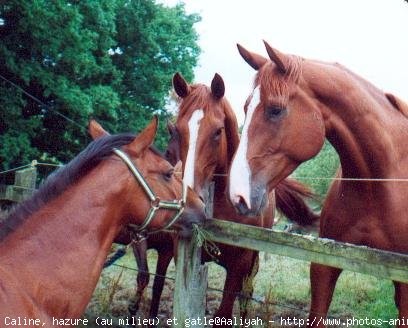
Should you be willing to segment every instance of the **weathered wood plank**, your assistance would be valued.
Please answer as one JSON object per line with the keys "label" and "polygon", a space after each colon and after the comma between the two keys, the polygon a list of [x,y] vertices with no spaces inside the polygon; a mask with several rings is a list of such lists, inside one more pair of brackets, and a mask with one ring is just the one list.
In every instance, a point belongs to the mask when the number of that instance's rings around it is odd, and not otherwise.
{"label": "weathered wood plank", "polygon": [[363,246],[357,246],[349,244],[336,242],[332,240],[299,235],[275,231],[247,225],[212,219],[207,221],[204,228],[208,234],[209,238],[214,241],[247,248],[290,257],[297,259],[323,264],[348,270],[372,275],[378,277],[385,278],[408,283],[408,255],[384,251],[370,248]]}

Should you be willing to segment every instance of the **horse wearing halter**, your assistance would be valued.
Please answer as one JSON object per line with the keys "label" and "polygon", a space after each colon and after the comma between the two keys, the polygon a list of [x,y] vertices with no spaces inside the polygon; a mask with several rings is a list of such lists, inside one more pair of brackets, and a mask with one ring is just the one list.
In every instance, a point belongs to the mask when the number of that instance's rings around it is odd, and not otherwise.
{"label": "horse wearing halter", "polygon": [[[155,232],[168,229],[179,219],[183,212],[185,207],[186,202],[187,190],[187,186],[183,184],[182,193],[182,198],[178,200],[168,201],[164,201],[159,198],[154,192],[146,181],[141,173],[129,158],[124,152],[118,149],[114,149],[113,151],[118,157],[122,159],[147,195],[150,200],[150,208],[143,223],[140,226],[132,224],[128,225],[138,233],[139,233],[146,229],[153,219],[155,214],[157,210],[162,209],[174,210],[177,211],[173,218],[169,220],[163,228],[154,230]],[[150,233],[154,231],[149,231]]]}

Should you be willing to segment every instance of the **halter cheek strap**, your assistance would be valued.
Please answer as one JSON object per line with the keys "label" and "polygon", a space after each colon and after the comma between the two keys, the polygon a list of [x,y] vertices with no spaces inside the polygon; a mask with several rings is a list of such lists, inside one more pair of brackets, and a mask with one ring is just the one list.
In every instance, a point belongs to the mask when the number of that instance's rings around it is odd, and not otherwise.
{"label": "halter cheek strap", "polygon": [[184,210],[186,201],[187,191],[186,185],[182,187],[182,198],[178,200],[168,201],[162,201],[153,191],[141,173],[126,154],[122,151],[116,148],[112,150],[116,155],[122,159],[147,195],[151,202],[149,210],[144,221],[140,226],[132,224],[128,225],[139,232],[147,228],[153,219],[155,214],[157,210],[162,209],[174,210],[178,212],[161,228],[155,231],[165,230],[171,227],[180,217]]}

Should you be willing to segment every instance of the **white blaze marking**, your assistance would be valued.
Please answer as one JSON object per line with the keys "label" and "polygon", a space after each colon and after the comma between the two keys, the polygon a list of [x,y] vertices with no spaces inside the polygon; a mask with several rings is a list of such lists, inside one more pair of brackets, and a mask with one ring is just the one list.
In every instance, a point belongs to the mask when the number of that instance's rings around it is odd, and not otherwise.
{"label": "white blaze marking", "polygon": [[204,115],[203,110],[199,109],[194,112],[191,117],[188,123],[189,133],[189,146],[186,161],[183,179],[184,184],[188,186],[193,189],[194,183],[194,171],[195,161],[196,145],[198,136],[198,132],[200,124],[200,122]]}
{"label": "white blaze marking", "polygon": [[252,93],[252,98],[248,106],[245,120],[239,145],[231,166],[230,175],[229,192],[230,198],[233,203],[238,203],[241,196],[247,205],[248,209],[251,209],[250,194],[250,187],[251,171],[247,160],[248,138],[248,130],[255,110],[260,101],[260,90],[258,85]]}

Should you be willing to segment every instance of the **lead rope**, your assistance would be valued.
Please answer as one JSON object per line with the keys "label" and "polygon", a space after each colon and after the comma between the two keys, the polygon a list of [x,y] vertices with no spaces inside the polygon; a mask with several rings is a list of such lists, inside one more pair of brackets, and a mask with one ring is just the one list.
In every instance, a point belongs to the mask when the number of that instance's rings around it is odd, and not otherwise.
{"label": "lead rope", "polygon": [[140,243],[147,239],[147,235],[144,233],[137,233],[133,231],[129,231],[132,237],[132,239],[130,243],[120,248],[114,253],[108,256],[104,264],[103,269],[107,268],[113,264],[125,255],[130,247],[130,246],[139,244]]}

